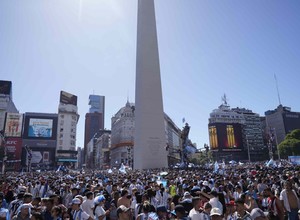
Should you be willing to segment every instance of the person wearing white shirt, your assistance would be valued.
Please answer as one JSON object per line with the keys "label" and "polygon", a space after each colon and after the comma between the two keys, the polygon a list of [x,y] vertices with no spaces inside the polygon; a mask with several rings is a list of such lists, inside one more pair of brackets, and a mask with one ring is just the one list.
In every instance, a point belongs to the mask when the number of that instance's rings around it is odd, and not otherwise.
{"label": "person wearing white shirt", "polygon": [[223,206],[221,202],[219,201],[218,194],[216,191],[212,191],[211,194],[211,195],[214,197],[210,199],[209,202],[211,204],[212,208],[219,208],[219,209],[223,214]]}
{"label": "person wearing white shirt", "polygon": [[188,217],[192,218],[190,219],[193,220],[199,220],[201,216],[201,213],[199,212],[201,205],[200,197],[193,197],[192,199],[193,209],[190,210]]}
{"label": "person wearing white shirt", "polygon": [[93,193],[89,191],[89,192],[86,193],[86,200],[83,202],[81,206],[83,211],[84,211],[94,219],[93,208],[94,210],[94,203],[93,198],[94,200]]}

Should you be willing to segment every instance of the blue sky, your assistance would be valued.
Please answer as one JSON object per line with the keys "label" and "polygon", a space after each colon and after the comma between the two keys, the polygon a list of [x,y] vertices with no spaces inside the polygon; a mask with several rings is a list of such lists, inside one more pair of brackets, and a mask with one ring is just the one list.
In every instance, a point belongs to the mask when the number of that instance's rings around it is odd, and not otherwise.
{"label": "blue sky", "polygon": [[[230,107],[244,107],[263,115],[266,110],[277,108],[278,102],[274,73],[277,77],[282,104],[300,112],[299,96],[300,92],[300,1],[296,0],[287,1],[271,0],[247,0],[243,1],[233,0],[224,1],[196,0],[155,0],[164,110],[179,127],[183,127],[182,120],[183,116],[191,126],[190,137],[199,147],[208,142],[207,124],[210,112],[221,104],[221,96],[226,93]],[[20,112],[35,112],[56,113],[58,108],[60,89],[77,95],[80,118],[78,126],[77,146],[83,146],[85,112],[88,112],[88,96],[93,93],[106,96],[106,106],[105,127],[111,129],[110,119],[126,102],[128,96],[130,101],[134,103],[135,78],[137,7],[137,0],[65,0],[39,1],[29,0],[24,1],[2,0],[0,6],[0,79],[13,81],[13,99]]]}

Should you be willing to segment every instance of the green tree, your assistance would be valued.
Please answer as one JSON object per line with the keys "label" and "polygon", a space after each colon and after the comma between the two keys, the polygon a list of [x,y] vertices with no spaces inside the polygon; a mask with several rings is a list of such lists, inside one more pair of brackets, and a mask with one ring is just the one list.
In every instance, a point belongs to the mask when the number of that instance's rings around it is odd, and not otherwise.
{"label": "green tree", "polygon": [[279,151],[280,154],[282,158],[287,158],[288,156],[299,155],[300,155],[300,129],[295,129],[297,130],[294,130],[288,134],[286,136],[284,140],[278,145]]}

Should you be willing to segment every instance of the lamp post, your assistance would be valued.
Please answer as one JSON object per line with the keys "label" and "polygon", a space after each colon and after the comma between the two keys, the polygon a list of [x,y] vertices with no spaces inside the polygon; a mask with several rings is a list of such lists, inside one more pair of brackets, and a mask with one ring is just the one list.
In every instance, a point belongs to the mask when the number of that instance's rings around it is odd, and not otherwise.
{"label": "lamp post", "polygon": [[7,155],[6,142],[5,137],[1,132],[0,134],[1,141],[0,143],[1,143],[0,147],[3,147],[4,149],[4,153],[2,161],[2,173],[4,176],[5,172],[5,167],[7,159]]}
{"label": "lamp post", "polygon": [[248,162],[250,163],[251,162],[250,153],[250,149],[249,145],[248,136],[246,135],[247,148],[248,152]]}

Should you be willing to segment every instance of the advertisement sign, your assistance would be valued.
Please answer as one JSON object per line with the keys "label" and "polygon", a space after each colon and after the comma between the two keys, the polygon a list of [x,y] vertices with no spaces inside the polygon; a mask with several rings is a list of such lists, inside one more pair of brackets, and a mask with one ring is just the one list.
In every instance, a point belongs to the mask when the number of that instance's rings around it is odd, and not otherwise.
{"label": "advertisement sign", "polygon": [[69,104],[77,106],[77,96],[74,95],[66,92],[65,91],[61,91],[60,96],[60,103],[67,104]]}
{"label": "advertisement sign", "polygon": [[300,165],[300,156],[288,156],[288,160],[294,165]]}
{"label": "advertisement sign", "polygon": [[20,138],[7,138],[6,140],[6,144],[5,144],[7,156],[6,167],[7,170],[13,170],[18,171],[20,168],[21,161],[22,145],[22,139]]}
{"label": "advertisement sign", "polygon": [[10,81],[8,81],[0,80],[0,94],[8,95],[12,94],[11,93],[12,82]]}
{"label": "advertisement sign", "polygon": [[43,161],[44,163],[48,163],[49,161],[49,153],[50,152],[47,151],[43,152]]}
{"label": "advertisement sign", "polygon": [[53,120],[51,119],[32,118],[31,118],[29,120],[28,137],[36,137],[51,138],[52,136],[53,124]]}
{"label": "advertisement sign", "polygon": [[23,114],[15,113],[8,113],[6,114],[5,131],[5,136],[8,137],[21,137],[22,133],[22,126],[23,118]]}
{"label": "advertisement sign", "polygon": [[213,124],[209,124],[209,138],[210,142],[211,150],[217,150],[222,149],[222,151],[240,151],[243,149],[242,134],[242,129],[240,124],[230,123],[232,124],[220,123],[211,123]]}

